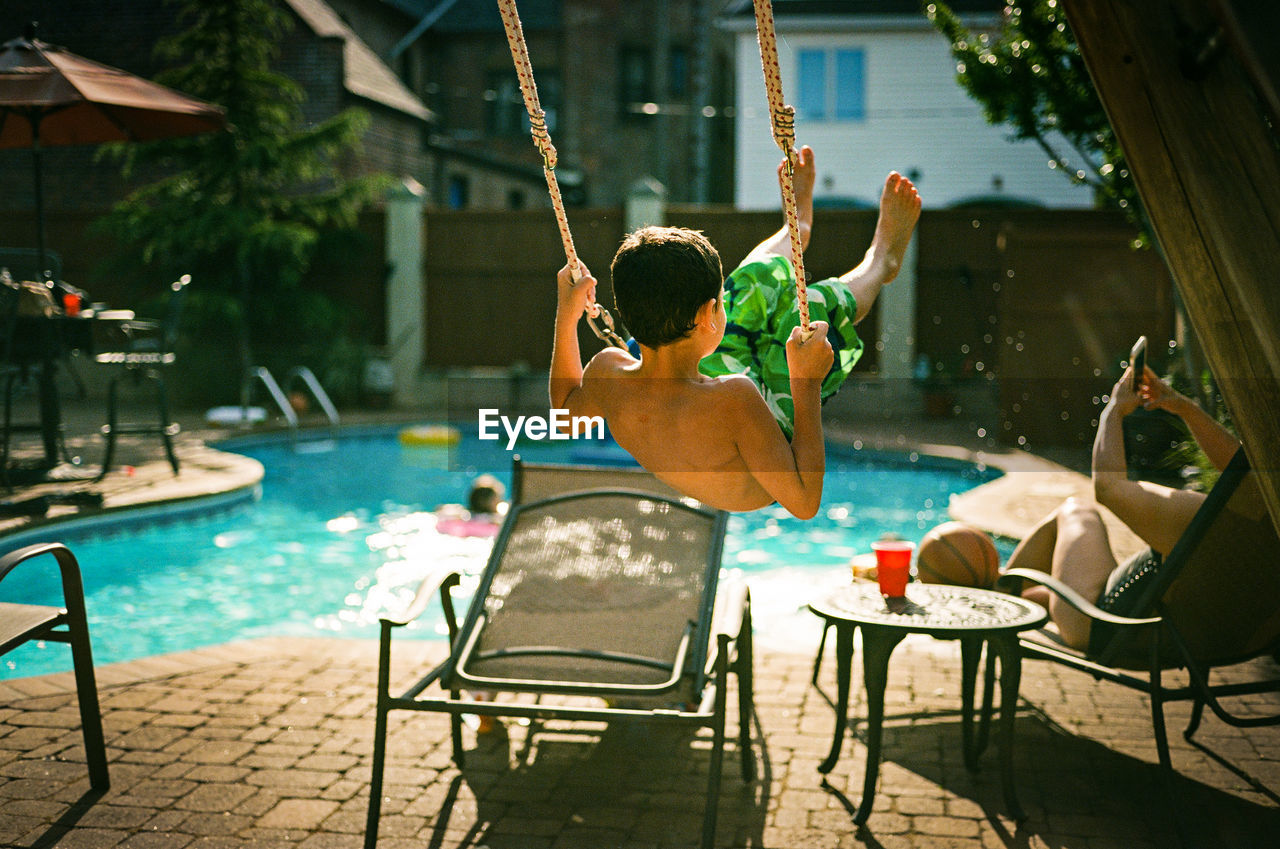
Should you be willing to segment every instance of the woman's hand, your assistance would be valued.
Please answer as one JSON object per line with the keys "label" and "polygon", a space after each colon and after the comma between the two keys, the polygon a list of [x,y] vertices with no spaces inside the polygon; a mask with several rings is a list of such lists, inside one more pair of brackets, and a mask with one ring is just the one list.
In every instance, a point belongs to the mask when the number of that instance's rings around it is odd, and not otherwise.
{"label": "woman's hand", "polygon": [[1142,399],[1144,408],[1149,410],[1158,409],[1180,415],[1190,401],[1187,397],[1179,393],[1158,377],[1150,367],[1146,367],[1144,371],[1143,385],[1139,393]]}
{"label": "woman's hand", "polygon": [[1113,387],[1108,405],[1122,416],[1127,416],[1139,407],[1144,405],[1144,399],[1133,387],[1134,370],[1132,364],[1129,365]]}

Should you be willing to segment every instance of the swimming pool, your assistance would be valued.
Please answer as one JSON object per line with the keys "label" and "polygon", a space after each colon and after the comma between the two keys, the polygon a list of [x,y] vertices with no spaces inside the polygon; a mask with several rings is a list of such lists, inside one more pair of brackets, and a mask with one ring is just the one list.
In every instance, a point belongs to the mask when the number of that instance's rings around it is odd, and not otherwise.
{"label": "swimming pool", "polygon": [[[82,564],[95,663],[102,664],[259,636],[296,635],[376,637],[378,616],[402,608],[427,572],[445,565],[467,575],[461,590],[470,593],[492,541],[438,533],[432,511],[442,503],[464,501],[471,478],[489,471],[510,485],[511,455],[501,444],[466,436],[458,446],[401,445],[395,428],[346,433],[337,442],[302,443],[296,449],[285,441],[245,441],[219,446],[257,458],[266,468],[259,501],[171,522],[127,523],[120,529],[60,527],[52,537],[68,543]],[[731,517],[724,566],[742,570],[752,585],[757,631],[765,642],[786,642],[794,619],[808,623],[813,617],[797,613],[817,585],[848,578],[847,561],[887,530],[914,540],[945,518],[949,497],[998,476],[999,472],[965,463],[913,455],[893,455],[831,446],[822,508],[815,519],[801,523],[777,506]],[[62,645],[27,645],[0,659],[0,679],[70,669],[69,651]],[[41,570],[15,571],[3,584],[7,600],[59,605],[56,571],[41,563]],[[517,449],[529,461],[580,460],[565,443],[528,442]],[[437,605],[409,631],[426,639],[444,632]]]}

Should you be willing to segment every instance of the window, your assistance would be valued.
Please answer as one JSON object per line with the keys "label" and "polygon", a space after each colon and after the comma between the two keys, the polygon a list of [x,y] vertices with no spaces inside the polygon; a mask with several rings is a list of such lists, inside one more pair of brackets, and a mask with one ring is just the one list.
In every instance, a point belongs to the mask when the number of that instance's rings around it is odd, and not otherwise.
{"label": "window", "polygon": [[624,46],[621,50],[619,60],[619,91],[620,109],[623,117],[633,117],[642,115],[644,106],[654,100],[652,87],[653,77],[650,59],[650,52],[647,48]]}
{"label": "window", "polygon": [[866,68],[865,51],[861,49],[835,49],[831,50],[803,49],[797,52],[797,68],[799,81],[796,112],[801,120],[822,121],[841,121],[862,120],[866,119]]}
{"label": "window", "polygon": [[[491,77],[489,86],[484,95],[486,103],[486,129],[490,136],[512,137],[528,135],[530,128],[528,114],[515,72],[505,72]],[[561,98],[560,80],[555,72],[535,71],[539,103],[545,114],[549,132],[554,136],[557,126],[558,109]]]}
{"label": "window", "polygon": [[689,49],[681,45],[671,46],[668,56],[666,93],[657,92],[657,76],[655,64],[655,50],[647,46],[623,46],[619,55],[619,93],[620,111],[624,117],[642,117],[670,107],[670,101],[688,98],[691,85],[691,59]]}
{"label": "window", "polygon": [[689,96],[691,81],[690,54],[688,49],[683,46],[672,46],[670,54],[670,61],[668,73],[668,86],[670,95],[674,100]]}
{"label": "window", "polygon": [[447,184],[448,200],[448,209],[458,210],[468,208],[470,188],[468,177],[456,174],[449,177]]}

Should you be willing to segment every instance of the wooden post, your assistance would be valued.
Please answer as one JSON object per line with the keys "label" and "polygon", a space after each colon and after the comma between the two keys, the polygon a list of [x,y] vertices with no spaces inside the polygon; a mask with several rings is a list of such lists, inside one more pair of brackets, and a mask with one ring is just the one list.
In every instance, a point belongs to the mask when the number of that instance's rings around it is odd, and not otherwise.
{"label": "wooden post", "polygon": [[1261,483],[1273,521],[1280,519],[1280,292],[1276,279],[1280,263],[1280,156],[1263,116],[1266,104],[1245,69],[1259,69],[1246,43],[1222,38],[1219,17],[1246,0],[1072,0],[1065,4],[1069,22],[1126,158],[1191,320]]}

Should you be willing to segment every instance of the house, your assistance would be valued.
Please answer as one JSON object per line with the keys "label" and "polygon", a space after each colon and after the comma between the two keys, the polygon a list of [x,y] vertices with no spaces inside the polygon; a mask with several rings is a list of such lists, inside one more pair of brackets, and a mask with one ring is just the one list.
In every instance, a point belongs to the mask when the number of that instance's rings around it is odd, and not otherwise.
{"label": "house", "polygon": [[[517,3],[540,100],[560,162],[556,174],[569,205],[616,205],[639,178],[652,177],[664,184],[672,200],[728,202],[732,197],[731,95],[732,42],[712,26],[713,0],[523,0]],[[436,161],[432,198],[440,206],[509,208],[547,204],[541,160],[530,139],[526,112],[504,30],[495,0],[386,0],[384,5],[421,11],[420,17],[388,51],[404,53],[409,43],[420,51],[402,71],[437,118],[429,147]],[[330,0],[341,9],[360,4],[362,0]]]}
{"label": "house", "polygon": [[[1033,141],[1010,141],[1008,127],[988,125],[978,104],[956,83],[956,70],[947,39],[926,19],[917,0],[773,0],[784,100],[796,108],[796,142],[814,147],[819,171],[815,202],[831,206],[874,206],[885,175],[892,169],[909,176],[918,186],[927,209],[945,207],[976,198],[1053,207],[1092,207],[1093,195],[1048,167],[1047,157]],[[773,209],[779,204],[775,170],[781,155],[772,137],[751,0],[733,0],[718,23],[736,38],[735,201],[741,209]],[[1002,0],[952,0],[949,5],[975,28],[998,24]]]}
{"label": "house", "polygon": [[[280,0],[294,20],[294,28],[281,40],[275,69],[296,81],[304,89],[303,121],[317,124],[352,106],[365,110],[371,119],[359,152],[343,162],[344,171],[352,175],[372,173],[413,176],[429,171],[424,141],[433,116],[427,107],[324,0]],[[103,4],[97,0],[61,0],[56,5],[38,0],[8,0],[0,6],[0,38],[18,37],[30,21],[39,21],[37,37],[99,62],[151,79],[163,68],[155,54],[156,42],[185,28],[174,5],[166,0],[132,0],[128,3]],[[98,160],[94,147],[44,150],[46,207],[51,212],[99,212],[109,207],[132,189],[113,160]],[[5,187],[0,214],[34,208],[29,155],[24,151],[0,151],[0,182]]]}

